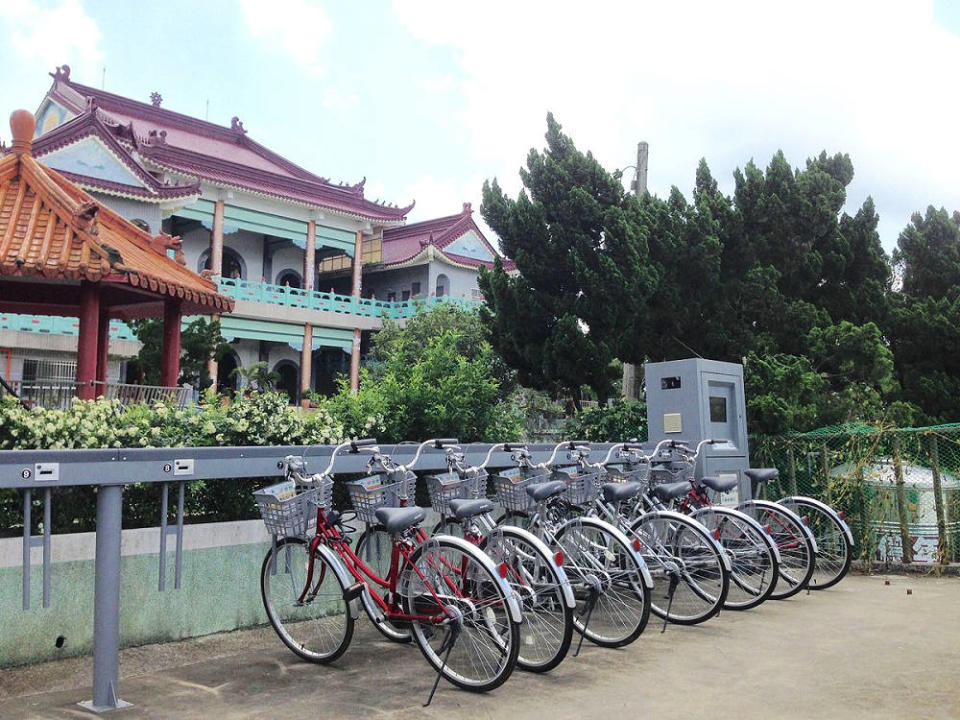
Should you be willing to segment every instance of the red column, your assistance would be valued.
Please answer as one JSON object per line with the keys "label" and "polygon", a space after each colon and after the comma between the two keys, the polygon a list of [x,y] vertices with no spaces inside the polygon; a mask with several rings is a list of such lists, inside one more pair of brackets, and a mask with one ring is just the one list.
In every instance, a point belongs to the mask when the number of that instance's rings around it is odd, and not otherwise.
{"label": "red column", "polygon": [[164,315],[163,338],[161,365],[161,385],[172,388],[178,384],[181,343],[181,305],[179,299],[167,298],[164,304]]}
{"label": "red column", "polygon": [[99,317],[97,357],[96,377],[97,383],[94,394],[97,397],[104,396],[106,388],[105,385],[107,377],[108,363],[109,339],[109,317],[106,312],[101,312]]}
{"label": "red column", "polygon": [[80,291],[78,351],[77,356],[77,380],[79,384],[77,395],[82,399],[93,399],[95,389],[91,382],[95,380],[97,368],[100,307],[100,284],[85,281],[81,281]]}

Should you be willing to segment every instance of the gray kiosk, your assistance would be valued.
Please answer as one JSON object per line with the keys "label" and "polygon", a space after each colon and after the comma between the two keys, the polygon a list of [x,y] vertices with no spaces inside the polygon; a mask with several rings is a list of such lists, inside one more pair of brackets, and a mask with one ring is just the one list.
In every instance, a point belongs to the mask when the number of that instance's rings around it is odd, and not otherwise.
{"label": "gray kiosk", "polygon": [[742,365],[698,358],[644,364],[648,421],[648,439],[652,445],[664,439],[683,440],[692,447],[702,440],[710,438],[728,440],[725,444],[704,447],[696,470],[700,476],[736,476],[739,481],[739,499],[732,497],[732,492],[719,499],[721,503],[734,505],[751,497],[751,484],[741,471],[749,467],[749,460]]}

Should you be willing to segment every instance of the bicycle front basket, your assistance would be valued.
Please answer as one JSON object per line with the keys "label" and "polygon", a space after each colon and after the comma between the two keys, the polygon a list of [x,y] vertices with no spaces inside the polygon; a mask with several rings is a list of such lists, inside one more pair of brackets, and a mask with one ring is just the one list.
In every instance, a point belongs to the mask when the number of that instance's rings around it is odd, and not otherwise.
{"label": "bicycle front basket", "polygon": [[480,490],[482,484],[485,490],[487,474],[482,471],[475,476],[464,478],[453,472],[426,476],[426,481],[433,509],[442,515],[450,515],[449,501],[456,499],[473,499],[481,497]]}
{"label": "bicycle front basket", "polygon": [[602,482],[618,483],[635,482],[639,482],[646,487],[649,481],[650,467],[648,464],[633,464],[629,465],[610,465],[606,466],[604,476]]}
{"label": "bicycle front basket", "polygon": [[375,513],[378,508],[385,507],[400,507],[402,502],[412,505],[415,491],[416,475],[412,472],[408,471],[404,479],[391,483],[390,475],[383,473],[369,476],[346,484],[352,505],[358,518],[363,522],[374,525],[378,522]]}
{"label": "bicycle front basket", "polygon": [[596,471],[585,471],[575,465],[570,467],[560,468],[554,472],[551,479],[556,480],[562,480],[567,484],[566,499],[570,504],[581,506],[586,505],[593,501],[597,494],[600,472]]}
{"label": "bicycle front basket", "polygon": [[323,501],[325,494],[328,498],[332,493],[333,478],[326,477],[318,484],[306,487],[298,486],[294,480],[289,480],[255,491],[254,496],[268,532],[279,537],[306,537],[310,529],[315,526],[318,504],[324,507],[328,506],[330,500]]}
{"label": "bicycle front basket", "polygon": [[528,471],[522,468],[510,468],[492,476],[494,482],[497,500],[507,512],[528,512],[536,508],[536,503],[529,495],[526,490],[527,487],[544,482],[549,479],[549,472],[545,470]]}

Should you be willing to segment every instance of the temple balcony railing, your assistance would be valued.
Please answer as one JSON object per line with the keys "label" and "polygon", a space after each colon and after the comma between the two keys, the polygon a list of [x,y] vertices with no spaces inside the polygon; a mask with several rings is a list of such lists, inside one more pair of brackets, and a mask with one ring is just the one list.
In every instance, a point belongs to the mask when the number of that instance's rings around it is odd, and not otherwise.
{"label": "temple balcony railing", "polygon": [[[73,317],[18,314],[13,313],[0,313],[0,329],[41,334],[79,336],[79,318]],[[110,322],[110,338],[115,339],[136,341],[137,337],[133,331],[125,322],[113,318]]]}
{"label": "temple balcony railing", "polygon": [[[191,404],[194,399],[194,390],[191,386],[178,387],[170,387],[111,382],[93,382],[101,391],[102,397],[111,400],[117,400],[123,405],[150,403],[160,400],[183,406]],[[14,380],[7,383],[18,397],[29,407],[57,408],[62,409],[68,408],[76,396],[80,383],[73,381]]]}
{"label": "temple balcony railing", "polygon": [[428,307],[439,304],[452,304],[470,309],[483,303],[479,300],[446,296],[410,299],[405,301],[386,301],[290,287],[230,278],[218,278],[219,292],[238,301],[272,304],[300,309],[330,312],[372,318],[401,320],[411,317],[422,307]]}

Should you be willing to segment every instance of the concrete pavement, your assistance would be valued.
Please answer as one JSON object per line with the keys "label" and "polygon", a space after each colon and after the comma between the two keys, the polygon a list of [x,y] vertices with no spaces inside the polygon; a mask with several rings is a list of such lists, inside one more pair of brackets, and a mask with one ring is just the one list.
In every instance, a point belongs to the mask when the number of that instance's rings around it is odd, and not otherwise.
{"label": "concrete pavement", "polygon": [[[886,586],[884,576],[850,576],[834,589],[774,602],[744,613],[728,612],[700,627],[669,626],[663,635],[653,615],[645,633],[633,646],[613,652],[585,644],[580,658],[569,658],[551,674],[539,676],[518,672],[501,688],[487,696],[462,692],[443,681],[431,708],[422,709],[434,675],[416,648],[384,642],[363,619],[348,652],[331,667],[300,663],[267,628],[223,634],[196,640],[124,650],[121,659],[120,697],[134,706],[108,716],[124,720],[138,718],[472,718],[635,718],[639,717],[728,718],[960,718],[960,577],[892,576]],[[75,704],[90,697],[90,658],[78,658],[0,672],[0,718],[97,718]]]}

